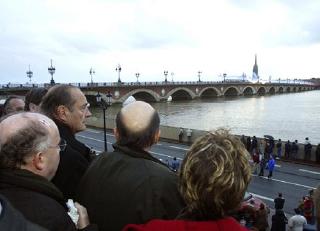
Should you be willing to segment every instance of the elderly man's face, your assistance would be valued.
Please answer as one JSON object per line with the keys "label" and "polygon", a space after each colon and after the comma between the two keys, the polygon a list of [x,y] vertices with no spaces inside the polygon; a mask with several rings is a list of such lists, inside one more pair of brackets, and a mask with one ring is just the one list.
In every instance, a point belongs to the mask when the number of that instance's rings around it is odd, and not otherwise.
{"label": "elderly man's face", "polygon": [[8,114],[13,112],[22,111],[23,111],[25,106],[25,102],[21,99],[16,98],[12,99],[11,99],[9,103],[9,106],[6,112]]}
{"label": "elderly man's face", "polygon": [[66,122],[69,127],[73,133],[74,134],[78,132],[82,131],[86,129],[86,124],[85,126],[86,119],[92,115],[89,109],[89,104],[86,99],[85,95],[78,89],[71,89],[70,91],[72,98],[76,100],[76,101],[71,110],[67,109],[68,111],[67,116],[67,120]]}

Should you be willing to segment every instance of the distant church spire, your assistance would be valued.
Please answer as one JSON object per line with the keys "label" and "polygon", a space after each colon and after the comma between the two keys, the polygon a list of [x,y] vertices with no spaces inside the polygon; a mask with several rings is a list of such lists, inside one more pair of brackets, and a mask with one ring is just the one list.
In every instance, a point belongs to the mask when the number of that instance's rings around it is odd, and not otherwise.
{"label": "distant church spire", "polygon": [[255,63],[253,67],[253,79],[255,79],[259,80],[258,70],[257,59],[257,54],[255,54]]}

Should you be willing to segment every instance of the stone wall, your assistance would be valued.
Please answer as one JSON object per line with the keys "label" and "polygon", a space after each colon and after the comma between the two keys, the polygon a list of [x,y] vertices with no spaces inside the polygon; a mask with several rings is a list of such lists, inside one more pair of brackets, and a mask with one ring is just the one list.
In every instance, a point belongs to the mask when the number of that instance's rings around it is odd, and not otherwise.
{"label": "stone wall", "polygon": [[[176,127],[168,126],[161,125],[161,139],[167,140],[171,142],[178,142],[179,140],[179,132],[181,128],[180,127]],[[202,130],[192,129],[192,134],[189,141],[187,136],[187,132],[188,128],[182,128],[183,130],[182,142],[187,144],[192,142],[200,136],[201,136],[207,132]],[[87,125],[90,126],[98,128],[103,128],[103,122],[102,117],[92,117],[87,120]],[[115,126],[115,118],[106,118],[106,128],[111,131]],[[299,150],[297,156],[298,160],[303,160],[304,154],[304,145],[302,144],[298,144],[299,146]],[[314,163],[315,159],[315,153],[316,147],[317,146],[313,145],[311,156],[311,159]],[[282,142],[282,156],[284,156],[284,148],[285,142]],[[264,138],[261,138],[257,137],[258,141],[260,144],[260,140],[264,140]],[[274,148],[274,154],[276,154],[276,148]],[[237,136],[240,138],[240,136],[236,135]],[[275,140],[276,144],[277,140]]]}

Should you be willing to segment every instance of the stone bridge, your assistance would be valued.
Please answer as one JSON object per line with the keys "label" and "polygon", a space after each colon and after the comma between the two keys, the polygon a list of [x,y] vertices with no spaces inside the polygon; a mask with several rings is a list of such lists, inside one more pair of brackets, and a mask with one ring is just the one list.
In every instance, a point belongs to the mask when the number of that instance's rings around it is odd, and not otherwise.
{"label": "stone bridge", "polygon": [[115,83],[103,86],[96,84],[89,84],[85,86],[78,85],[87,96],[87,97],[92,99],[98,93],[107,94],[109,91],[113,96],[113,103],[120,103],[126,100],[129,96],[133,96],[137,99],[149,102],[167,101],[169,97],[173,101],[182,100],[190,100],[200,98],[210,98],[225,97],[244,96],[257,95],[278,94],[313,90],[316,88],[312,85],[292,84],[286,84],[266,83],[264,84],[244,82],[172,82],[165,83],[163,82],[147,82],[141,83],[136,82],[132,83],[121,84]]}
{"label": "stone bridge", "polygon": [[[265,83],[235,82],[209,82],[142,82],[120,83],[72,83],[68,84],[80,87],[87,97],[89,102],[94,104],[96,94],[99,92],[105,98],[107,93],[110,92],[113,97],[112,99],[113,103],[120,103],[126,100],[129,96],[133,96],[137,99],[149,102],[167,101],[169,97],[172,101],[181,100],[190,100],[200,98],[208,98],[257,95],[276,94],[314,90],[317,87],[309,83],[308,84],[282,83]],[[0,95],[6,95],[10,94],[23,95],[33,87],[45,87],[49,88],[50,84],[45,84],[17,85],[0,85]]]}

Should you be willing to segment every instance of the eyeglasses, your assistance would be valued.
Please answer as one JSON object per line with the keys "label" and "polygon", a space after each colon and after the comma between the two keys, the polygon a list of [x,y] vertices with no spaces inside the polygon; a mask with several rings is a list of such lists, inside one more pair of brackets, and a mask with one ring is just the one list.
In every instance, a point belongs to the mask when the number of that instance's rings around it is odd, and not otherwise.
{"label": "eyeglasses", "polygon": [[59,146],[60,151],[65,151],[67,144],[66,140],[62,139],[60,139],[60,141],[58,145],[56,146],[49,146],[49,148],[58,148]]}

